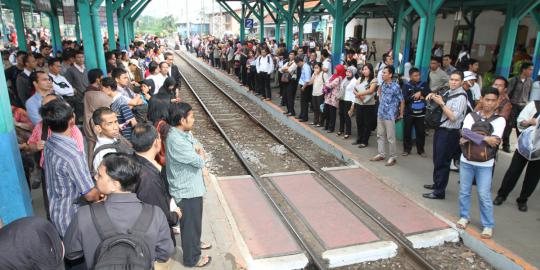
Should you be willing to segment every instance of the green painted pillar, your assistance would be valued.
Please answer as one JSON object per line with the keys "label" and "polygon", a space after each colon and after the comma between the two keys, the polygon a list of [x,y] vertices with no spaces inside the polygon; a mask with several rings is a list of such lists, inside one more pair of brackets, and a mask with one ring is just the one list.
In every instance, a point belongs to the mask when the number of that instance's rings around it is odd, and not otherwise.
{"label": "green painted pillar", "polygon": [[435,28],[436,16],[438,10],[444,1],[442,0],[408,0],[420,17],[420,24],[418,34],[417,48],[415,60],[415,66],[420,69],[423,81],[426,81],[428,77],[429,66],[431,55],[431,49],[433,41]]}
{"label": "green painted pillar", "polygon": [[[294,15],[289,12],[288,13],[284,19],[286,20],[285,23],[286,23],[285,28],[285,37],[286,45],[289,51],[292,50],[293,36],[293,25],[294,23],[293,16]],[[288,0],[288,6],[290,7],[294,6],[294,1],[292,0]]]}
{"label": "green painted pillar", "polygon": [[423,48],[423,54],[420,62],[415,65],[419,68],[422,75],[422,80],[427,82],[429,72],[429,68],[431,57],[431,50],[433,42],[434,37],[436,17],[436,13],[429,13],[426,24],[426,31]]}
{"label": "green painted pillar", "polygon": [[51,40],[54,53],[59,52],[57,51],[62,51],[61,36],[59,25],[59,21],[58,17],[55,13],[54,11],[50,13],[46,13],[50,21]]}
{"label": "green painted pillar", "polygon": [[500,47],[497,64],[496,70],[496,74],[506,77],[510,76],[510,70],[512,62],[513,53],[514,53],[515,40],[517,36],[517,32],[520,20],[515,11],[516,7],[512,4],[508,4],[506,11],[506,15]]}
{"label": "green painted pillar", "polygon": [[107,24],[109,49],[111,50],[115,50],[116,48],[115,30],[114,25],[114,6],[112,0],[106,0],[106,10]]}
{"label": "green painted pillar", "polygon": [[412,21],[408,20],[410,21],[406,24],[405,31],[406,29],[405,38],[404,48],[403,57],[403,64],[404,64],[410,61],[409,57],[411,44],[413,30],[412,27]]}
{"label": "green painted pillar", "polygon": [[126,43],[125,36],[126,36],[125,31],[126,31],[125,27],[125,23],[124,19],[121,15],[121,9],[118,9],[117,12],[118,33],[120,48],[121,49],[125,48]]}
{"label": "green painted pillar", "polygon": [[[5,224],[9,223],[20,218],[33,215],[30,193],[24,172],[14,125],[13,120],[6,81],[4,72],[0,72],[0,151],[3,153],[0,156],[0,191],[0,217]],[[3,64],[0,62],[0,69],[4,69]]]}
{"label": "green painted pillar", "polygon": [[24,29],[24,21],[22,15],[21,3],[18,1],[14,0],[10,0],[5,2],[8,6],[13,12],[16,30],[18,46],[19,50],[26,51],[27,51],[26,36],[25,38]]}
{"label": "green painted pillar", "polygon": [[104,71],[104,74],[107,74],[106,70],[105,51],[104,53],[103,40],[101,30],[100,17],[99,8],[103,0],[94,0],[94,2],[91,6],[91,15],[93,34],[95,45],[96,56],[98,67]]}
{"label": "green painted pillar", "polygon": [[91,6],[89,2],[91,0],[78,0],[79,17],[81,29],[83,29],[82,34],[84,48],[85,60],[85,64],[88,69],[98,68],[98,62],[95,48],[96,44],[94,40],[93,27],[91,16]]}
{"label": "green painted pillar", "polygon": [[298,28],[298,35],[299,47],[302,47],[303,41],[304,29],[303,31],[304,23],[303,21],[299,21]]}
{"label": "green painted pillar", "polygon": [[343,49],[344,37],[344,33],[345,27],[343,13],[344,13],[343,6],[343,0],[334,0],[334,8],[335,12],[333,15],[334,19],[333,24],[332,49],[332,61],[333,67],[341,63],[341,56]]}
{"label": "green painted pillar", "polygon": [[533,72],[533,80],[537,80],[536,79],[540,70],[540,10],[536,10],[536,11],[531,12],[531,15],[536,24],[537,34],[536,39],[533,56],[534,71]]}
{"label": "green painted pillar", "polygon": [[76,18],[75,31],[76,40],[78,44],[81,44],[81,40],[82,41],[80,28],[79,17],[78,10],[76,16],[78,17]]}
{"label": "green painted pillar", "polygon": [[265,26],[264,19],[264,4],[261,0],[259,3],[259,36],[260,42],[264,42],[264,37],[265,39],[264,32],[264,24]]}
{"label": "green painted pillar", "polygon": [[275,23],[275,37],[276,43],[278,43],[279,44],[281,36],[281,20],[282,19],[278,18]]}
{"label": "green painted pillar", "polygon": [[151,1],[152,0],[147,0],[137,12],[135,12],[131,19],[131,37],[134,41],[135,36],[135,32],[134,29],[136,20],[138,19],[146,7]]}
{"label": "green painted pillar", "polygon": [[240,32],[239,39],[242,43],[245,39],[245,25],[246,13],[246,9],[245,5],[242,5],[241,17],[240,24]]}

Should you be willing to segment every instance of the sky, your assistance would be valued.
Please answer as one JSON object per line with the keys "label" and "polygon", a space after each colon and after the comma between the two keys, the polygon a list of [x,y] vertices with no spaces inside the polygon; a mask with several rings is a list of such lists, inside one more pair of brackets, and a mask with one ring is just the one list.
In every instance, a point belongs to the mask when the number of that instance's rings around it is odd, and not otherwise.
{"label": "sky", "polygon": [[[213,3],[215,0],[200,0],[196,1],[192,0],[152,0],[143,12],[142,16],[148,15],[156,17],[163,17],[168,15],[172,15],[176,16],[180,20],[185,20],[186,14],[190,14],[190,19],[193,20],[200,16],[201,11],[204,7],[205,13],[211,13],[212,9],[212,6],[214,6],[214,11],[219,13],[220,6],[217,2]],[[241,6],[238,2],[230,4],[233,9]],[[186,2],[187,4],[187,11],[189,12],[186,13]]]}

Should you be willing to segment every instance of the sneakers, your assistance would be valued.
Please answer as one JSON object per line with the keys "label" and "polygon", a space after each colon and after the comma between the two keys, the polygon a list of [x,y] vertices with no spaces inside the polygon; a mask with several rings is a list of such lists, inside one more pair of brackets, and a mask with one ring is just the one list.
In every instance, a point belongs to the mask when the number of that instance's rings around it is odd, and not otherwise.
{"label": "sneakers", "polygon": [[455,162],[451,162],[450,169],[452,171],[459,172],[459,165],[454,161]]}
{"label": "sneakers", "polygon": [[394,166],[396,164],[397,160],[395,157],[391,157],[391,159],[390,157],[385,165],[386,166]]}
{"label": "sneakers", "polygon": [[369,159],[371,161],[381,161],[385,159],[385,157],[379,154]]}
{"label": "sneakers", "polygon": [[491,239],[493,234],[493,228],[486,228],[488,227],[484,228],[481,234],[481,238],[484,239]]}
{"label": "sneakers", "polygon": [[465,229],[467,226],[469,222],[468,220],[464,218],[460,218],[457,222],[456,224],[457,228],[461,229]]}

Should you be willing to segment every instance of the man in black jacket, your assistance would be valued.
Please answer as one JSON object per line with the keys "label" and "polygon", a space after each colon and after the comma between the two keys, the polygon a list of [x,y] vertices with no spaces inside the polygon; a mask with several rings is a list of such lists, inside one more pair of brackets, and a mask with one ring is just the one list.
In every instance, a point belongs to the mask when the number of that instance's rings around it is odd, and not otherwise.
{"label": "man in black jacket", "polygon": [[19,99],[22,104],[25,104],[28,99],[32,96],[33,85],[30,79],[30,75],[36,67],[37,63],[33,55],[32,54],[28,54],[22,57],[22,61],[24,66],[23,72],[18,74],[17,78],[16,83],[17,94]]}
{"label": "man in black jacket", "polygon": [[24,56],[29,55],[24,51],[18,51],[16,54],[16,58],[17,64],[10,67],[5,70],[5,74],[6,80],[8,84],[9,95],[11,104],[16,106],[22,108],[24,107],[24,103],[22,103],[19,99],[16,88],[16,83],[18,75],[23,72],[24,68],[23,60]]}
{"label": "man in black jacket", "polygon": [[170,67],[168,75],[174,79],[176,79],[175,80],[177,84],[179,88],[181,84],[182,77],[177,66],[174,63],[174,57],[173,53],[169,52],[165,52],[167,53],[164,53],[165,60],[169,66]]}
{"label": "man in black jacket", "polygon": [[181,210],[177,207],[171,210],[171,197],[168,190],[168,185],[165,171],[159,163],[155,159],[156,155],[160,152],[161,146],[161,140],[158,135],[157,131],[151,124],[139,124],[133,129],[131,141],[133,147],[136,152],[134,156],[135,160],[140,163],[139,185],[136,190],[137,197],[143,202],[157,206],[162,209],[165,214],[168,223],[171,228],[171,237],[175,246],[176,243],[172,229],[172,227],[178,225],[180,218],[182,215]]}

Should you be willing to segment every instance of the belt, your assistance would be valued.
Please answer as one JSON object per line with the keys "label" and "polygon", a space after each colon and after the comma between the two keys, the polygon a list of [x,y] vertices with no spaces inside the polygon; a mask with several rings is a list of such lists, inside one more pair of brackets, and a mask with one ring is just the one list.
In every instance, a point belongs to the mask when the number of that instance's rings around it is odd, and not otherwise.
{"label": "belt", "polygon": [[451,128],[441,127],[436,128],[439,129],[449,131],[455,131],[453,130],[459,131],[460,129]]}

